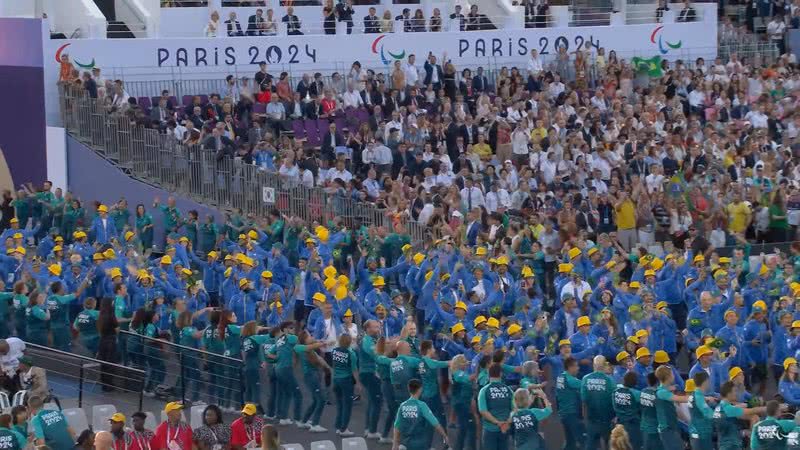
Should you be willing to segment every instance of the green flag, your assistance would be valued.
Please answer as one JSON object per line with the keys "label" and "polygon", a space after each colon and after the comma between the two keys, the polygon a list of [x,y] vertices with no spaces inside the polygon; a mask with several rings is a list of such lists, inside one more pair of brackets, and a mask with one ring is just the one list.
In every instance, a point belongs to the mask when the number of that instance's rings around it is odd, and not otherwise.
{"label": "green flag", "polygon": [[661,56],[655,56],[648,59],[647,58],[635,57],[632,58],[632,64],[638,72],[645,72],[651,77],[660,77],[664,75],[661,69]]}

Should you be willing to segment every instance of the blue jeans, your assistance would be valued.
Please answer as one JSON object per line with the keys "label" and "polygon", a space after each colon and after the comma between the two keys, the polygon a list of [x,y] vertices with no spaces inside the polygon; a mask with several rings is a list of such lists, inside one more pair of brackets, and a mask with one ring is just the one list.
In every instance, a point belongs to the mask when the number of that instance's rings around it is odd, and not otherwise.
{"label": "blue jeans", "polygon": [[489,431],[484,428],[482,432],[482,443],[481,450],[508,450],[509,444],[508,434],[497,431]]}
{"label": "blue jeans", "polygon": [[298,421],[301,419],[302,393],[294,375],[292,367],[276,369],[277,380],[280,385],[280,389],[278,393],[277,418],[282,419],[289,419],[289,413],[290,403],[294,402],[294,412],[293,419]]}
{"label": "blue jeans", "polygon": [[380,380],[374,372],[361,372],[359,375],[360,382],[364,386],[368,402],[365,419],[365,430],[370,433],[376,433],[379,419],[382,399],[380,384]]}
{"label": "blue jeans", "polygon": [[303,422],[305,423],[310,422],[312,426],[315,425],[319,425],[320,419],[326,402],[325,391],[321,386],[319,373],[316,371],[312,373],[304,373],[304,382],[311,395],[311,404],[309,404],[303,417]]}
{"label": "blue jeans", "polygon": [[333,379],[333,389],[336,399],[336,413],[335,426],[337,430],[345,431],[348,428],[352,411],[353,399],[353,390],[354,386],[352,377],[345,378]]}

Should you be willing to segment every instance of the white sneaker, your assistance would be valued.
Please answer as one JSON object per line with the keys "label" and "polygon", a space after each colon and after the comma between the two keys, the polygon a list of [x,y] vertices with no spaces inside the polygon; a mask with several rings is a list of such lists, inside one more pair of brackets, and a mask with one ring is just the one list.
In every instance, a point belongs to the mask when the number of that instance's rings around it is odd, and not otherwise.
{"label": "white sneaker", "polygon": [[304,422],[306,423],[301,422],[297,421],[299,422],[296,422],[296,426],[301,429],[307,429],[311,428],[311,423],[309,422]]}
{"label": "white sneaker", "polygon": [[366,433],[365,438],[368,439],[372,439],[377,440],[381,438],[381,436],[380,434],[376,432],[377,433]]}
{"label": "white sneaker", "polygon": [[379,443],[382,444],[392,444],[393,442],[393,440],[387,437],[382,437],[379,439]]}
{"label": "white sneaker", "polygon": [[155,397],[155,393],[154,393],[150,391],[143,391],[143,394],[144,396],[152,398]]}
{"label": "white sneaker", "polygon": [[290,419],[282,419],[279,421],[279,425],[290,425],[294,422]]}
{"label": "white sneaker", "polygon": [[315,433],[324,433],[328,431],[327,429],[322,427],[319,425],[314,425],[309,428],[309,429],[310,432]]}
{"label": "white sneaker", "polygon": [[344,437],[350,437],[354,435],[354,433],[348,429],[339,432],[339,436]]}

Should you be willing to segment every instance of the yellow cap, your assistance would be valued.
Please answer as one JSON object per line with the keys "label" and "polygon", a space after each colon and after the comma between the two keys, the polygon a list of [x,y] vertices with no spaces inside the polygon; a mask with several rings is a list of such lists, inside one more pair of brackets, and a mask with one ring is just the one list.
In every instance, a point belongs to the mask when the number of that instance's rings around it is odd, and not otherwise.
{"label": "yellow cap", "polygon": [[638,339],[649,336],[649,332],[645,329],[639,329],[635,334]]}
{"label": "yellow cap", "polygon": [[561,273],[569,273],[573,270],[573,265],[569,263],[562,263],[558,265],[558,272]]}
{"label": "yellow cap", "polygon": [[594,255],[593,254],[598,252],[599,250],[598,251],[597,247],[592,247],[587,251],[587,255],[590,256]]}
{"label": "yellow cap", "polygon": [[693,263],[701,262],[705,261],[705,259],[703,255],[698,255],[693,258]]}
{"label": "yellow cap", "polygon": [[339,275],[336,279],[339,285],[346,286],[348,286],[350,281],[348,277],[345,275]]}
{"label": "yellow cap", "polygon": [[656,305],[656,309],[659,310],[666,308],[667,308],[668,305],[666,301],[659,301]]}
{"label": "yellow cap", "polygon": [[408,251],[412,249],[412,246],[409,244],[405,244],[401,247],[401,251],[404,252]]}
{"label": "yellow cap", "polygon": [[530,267],[526,266],[525,265],[522,269],[521,274],[522,278],[526,278],[533,277],[534,275],[534,273]]}
{"label": "yellow cap", "polygon": [[218,257],[218,253],[215,251],[210,251],[207,256],[210,258],[214,258],[214,259]]}
{"label": "yellow cap", "polygon": [[478,315],[473,321],[473,326],[476,327],[482,323],[483,323],[487,322],[487,318],[482,315]]}
{"label": "yellow cap", "polygon": [[317,231],[316,232],[317,238],[322,242],[327,242],[329,238],[329,230],[326,228],[322,227],[318,227]]}
{"label": "yellow cap", "polygon": [[334,298],[337,300],[341,300],[348,296],[348,291],[347,287],[339,285],[336,289],[334,293]]}
{"label": "yellow cap", "polygon": [[700,345],[696,350],[696,358],[700,358],[706,355],[713,354],[713,352],[711,348],[705,345]]}
{"label": "yellow cap", "polygon": [[273,278],[273,275],[271,271],[264,271],[260,274],[262,278],[271,279]]}
{"label": "yellow cap", "polygon": [[499,265],[507,265],[509,264],[509,260],[507,256],[504,255],[499,257],[496,260],[496,264]]}
{"label": "yellow cap", "polygon": [[616,261],[612,260],[610,260],[605,264],[605,268],[609,270],[615,266],[617,264]]}
{"label": "yellow cap", "polygon": [[58,264],[53,264],[48,267],[48,271],[52,274],[57,276],[61,276],[62,269],[60,265]]}
{"label": "yellow cap", "polygon": [[22,239],[23,237],[22,233],[14,233],[12,237],[14,238],[12,239]]}
{"label": "yellow cap", "polygon": [[62,236],[57,236],[54,238],[54,242],[58,243],[59,242],[63,243],[64,239]]}
{"label": "yellow cap", "polygon": [[653,270],[646,270],[644,273],[644,275],[645,277],[650,276],[656,276],[656,272]]}
{"label": "yellow cap", "polygon": [[10,223],[19,223],[19,220],[15,217],[11,219],[10,218]]}
{"label": "yellow cap", "polygon": [[451,327],[451,334],[455,335],[457,333],[465,330],[465,328],[463,324],[459,322],[460,323],[457,323]]}
{"label": "yellow cap", "polygon": [[73,237],[74,239],[78,239],[87,237],[86,233],[82,231],[77,231],[73,233]]}
{"label": "yellow cap", "polygon": [[694,380],[695,379],[690,378],[686,380],[684,389],[686,393],[691,393],[695,391],[696,390],[696,386]]}
{"label": "yellow cap", "polygon": [[619,364],[620,363],[631,356],[630,355],[627,351],[620,351],[616,356],[616,360]]}
{"label": "yellow cap", "polygon": [[231,261],[235,260],[234,256],[230,254],[229,254],[224,257],[224,261]]}
{"label": "yellow cap", "polygon": [[764,264],[762,264],[759,271],[759,275],[766,275],[769,271],[768,267]]}
{"label": "yellow cap", "polygon": [[492,317],[487,320],[487,327],[492,328],[499,328],[499,322],[497,318]]}
{"label": "yellow cap", "polygon": [[639,344],[639,340],[638,339],[634,334],[633,336],[629,336],[627,339],[628,342],[631,342],[638,345]]}
{"label": "yellow cap", "polygon": [[791,327],[792,328],[800,328],[800,320],[796,320],[792,322]]}
{"label": "yellow cap", "polygon": [[122,272],[120,268],[115,267],[110,270],[110,276],[112,279],[118,277],[122,277]]}
{"label": "yellow cap", "polygon": [[232,268],[230,267],[229,267],[225,269],[224,274],[224,275],[226,278],[230,277],[230,276],[232,272]]}
{"label": "yellow cap", "polygon": [[509,326],[507,331],[509,335],[512,335],[522,330],[522,327],[518,324],[514,323]]}
{"label": "yellow cap", "polygon": [[315,244],[315,242],[313,238],[309,237],[305,239],[305,243],[308,244]]}
{"label": "yellow cap", "polygon": [[454,308],[457,309],[459,308],[465,310],[465,311],[468,309],[466,304],[464,302],[460,301],[458,301],[457,303],[456,301]]}
{"label": "yellow cap", "polygon": [[471,344],[475,344],[478,343],[478,345],[481,341],[481,336],[477,335],[475,335],[471,340]]}
{"label": "yellow cap", "polygon": [[165,255],[161,258],[160,263],[163,265],[168,265],[172,264],[172,259],[169,255]]}
{"label": "yellow cap", "polygon": [[250,416],[255,415],[257,411],[257,408],[255,404],[251,403],[246,403],[248,404],[245,404],[241,411],[242,414]]}
{"label": "yellow cap", "polygon": [[54,252],[58,252],[63,251],[63,247],[61,245],[57,245],[53,247],[52,251]]}
{"label": "yellow cap", "polygon": [[641,287],[641,284],[637,281],[633,281],[629,283],[629,287],[637,289]]}
{"label": "yellow cap", "polygon": [[638,359],[651,356],[651,354],[648,348],[646,347],[642,347],[636,350],[636,359]]}
{"label": "yellow cap", "polygon": [[415,264],[416,265],[420,265],[423,260],[425,259],[425,255],[424,255],[421,253],[416,253],[413,257],[413,261]]}
{"label": "yellow cap", "polygon": [[337,284],[337,280],[334,278],[326,278],[323,284],[326,289],[330,291]]}
{"label": "yellow cap", "polygon": [[247,237],[248,237],[251,239],[256,239],[258,238],[258,234],[256,231],[252,230],[251,230],[247,233]]}
{"label": "yellow cap", "polygon": [[568,252],[568,256],[570,260],[574,259],[580,255],[581,254],[581,250],[575,247],[572,247]]}
{"label": "yellow cap", "polygon": [[475,254],[479,256],[483,256],[487,254],[487,249],[484,247],[477,247],[475,251]]}
{"label": "yellow cap", "polygon": [[181,410],[185,407],[180,402],[174,401],[175,402],[170,402],[165,405],[164,411],[167,413],[177,410]]}
{"label": "yellow cap", "polygon": [[783,366],[785,371],[788,370],[789,367],[794,364],[796,365],[797,364],[797,360],[796,359],[792,357],[787,357],[783,362]]}
{"label": "yellow cap", "polygon": [[243,278],[239,280],[239,287],[242,288],[243,288],[249,285],[249,281],[247,278]]}
{"label": "yellow cap", "polygon": [[11,247],[6,249],[6,253],[7,255],[10,254],[14,253],[16,250],[15,248]]}
{"label": "yellow cap", "polygon": [[759,300],[755,302],[754,302],[752,306],[754,313],[756,308],[760,308],[762,312],[763,312],[767,310],[767,306],[765,302],[763,300]]}
{"label": "yellow cap", "polygon": [[110,248],[103,252],[103,256],[107,259],[114,259],[116,256],[116,254],[114,250]]}
{"label": "yellow cap", "polygon": [[489,258],[488,261],[491,264],[497,264],[497,259],[495,258]]}
{"label": "yellow cap", "polygon": [[105,259],[102,253],[97,252],[99,253],[94,253],[93,258],[94,261],[101,261]]}
{"label": "yellow cap", "polygon": [[729,375],[729,379],[731,382],[734,378],[743,373],[743,370],[739,367],[733,367],[729,370],[728,375]]}
{"label": "yellow cap", "polygon": [[243,240],[246,239],[247,236],[246,235],[242,233],[243,234],[239,234],[238,237],[239,240]]}
{"label": "yellow cap", "polygon": [[124,414],[120,413],[114,413],[110,418],[109,420],[113,422],[125,423],[126,422],[126,418]]}
{"label": "yellow cap", "polygon": [[587,316],[582,316],[577,319],[577,325],[578,327],[587,326],[591,325],[591,321],[589,317]]}
{"label": "yellow cap", "polygon": [[344,317],[352,317],[353,315],[351,309],[347,309],[344,314]]}
{"label": "yellow cap", "polygon": [[377,276],[373,282],[373,286],[376,287],[385,286],[385,281],[383,277],[381,276]]}
{"label": "yellow cap", "polygon": [[658,258],[654,258],[652,262],[650,264],[651,268],[655,271],[660,270],[664,265],[664,261]]}
{"label": "yellow cap", "polygon": [[738,313],[734,310],[732,309],[728,309],[730,310],[725,311],[724,316],[725,319],[727,319],[729,315],[732,315],[738,317]]}
{"label": "yellow cap", "polygon": [[102,204],[98,206],[98,211],[101,212],[108,212],[108,207],[106,205]]}
{"label": "yellow cap", "polygon": [[323,275],[327,278],[332,278],[336,277],[337,273],[337,271],[335,267],[331,265],[327,266],[323,269]]}
{"label": "yellow cap", "polygon": [[719,263],[722,264],[728,264],[732,262],[732,259],[729,257],[720,257],[719,259]]}
{"label": "yellow cap", "polygon": [[657,350],[654,354],[654,362],[660,364],[665,364],[670,362],[670,359],[666,351],[661,350]]}
{"label": "yellow cap", "polygon": [[320,292],[316,292],[312,297],[313,300],[321,302],[326,302],[326,297],[324,293]]}
{"label": "yellow cap", "polygon": [[379,303],[375,306],[375,311],[381,311],[381,310],[385,312],[386,310],[385,306],[383,304]]}
{"label": "yellow cap", "polygon": [[182,236],[178,238],[179,243],[188,243],[189,241],[188,237],[184,236]]}
{"label": "yellow cap", "polygon": [[235,257],[235,259],[237,263],[241,263],[245,261],[247,258],[247,256],[243,253],[238,253]]}
{"label": "yellow cap", "polygon": [[558,344],[559,347],[566,346],[571,346],[571,341],[568,339],[561,339]]}
{"label": "yellow cap", "polygon": [[188,268],[181,269],[183,274],[188,276],[192,275],[192,270]]}

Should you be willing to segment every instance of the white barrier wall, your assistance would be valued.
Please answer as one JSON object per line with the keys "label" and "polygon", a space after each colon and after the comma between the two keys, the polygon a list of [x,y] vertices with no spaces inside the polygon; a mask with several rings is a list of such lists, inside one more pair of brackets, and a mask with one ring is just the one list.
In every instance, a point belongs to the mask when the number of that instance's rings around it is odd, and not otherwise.
{"label": "white barrier wall", "polygon": [[47,126],[46,131],[47,177],[52,182],[54,188],[61,188],[66,191],[68,185],[67,157],[66,150],[66,134],[64,128]]}

